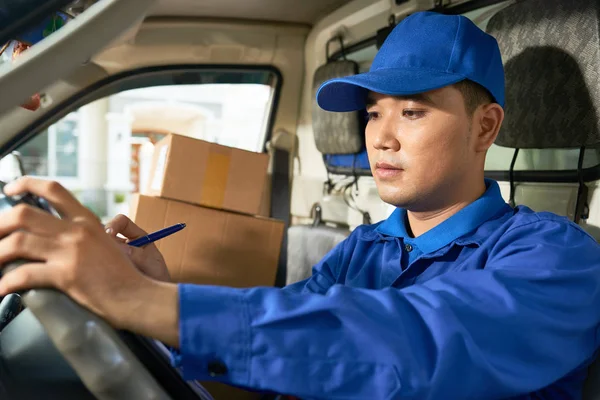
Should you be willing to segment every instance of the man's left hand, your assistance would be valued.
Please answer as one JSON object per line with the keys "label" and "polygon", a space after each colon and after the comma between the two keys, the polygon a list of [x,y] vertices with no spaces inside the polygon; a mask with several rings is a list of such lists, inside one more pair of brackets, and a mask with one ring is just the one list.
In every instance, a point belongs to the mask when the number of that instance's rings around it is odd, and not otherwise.
{"label": "man's left hand", "polygon": [[55,288],[65,293],[78,303],[105,319],[116,328],[126,329],[177,345],[177,338],[173,336],[173,331],[157,331],[156,323],[160,312],[163,317],[161,324],[169,324],[170,328],[177,327],[177,295],[176,286],[155,281],[138,271],[111,236],[106,233],[98,218],[89,210],[78,202],[66,189],[56,182],[26,177],[5,186],[5,193],[10,196],[28,192],[46,199],[61,214],[62,220],[42,210],[25,205],[19,205],[4,213],[0,220],[0,266],[18,258],[31,261],[5,274],[0,281],[0,296],[32,288]]}

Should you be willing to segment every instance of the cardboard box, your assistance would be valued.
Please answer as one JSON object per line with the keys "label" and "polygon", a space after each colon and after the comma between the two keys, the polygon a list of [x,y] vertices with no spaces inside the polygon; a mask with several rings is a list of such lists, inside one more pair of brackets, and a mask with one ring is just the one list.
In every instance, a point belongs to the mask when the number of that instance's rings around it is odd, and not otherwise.
{"label": "cardboard box", "polygon": [[274,286],[284,227],[282,221],[213,209],[156,197],[134,194],[131,201],[130,218],[145,231],[152,232],[180,222],[188,224],[185,229],[155,243],[164,257],[173,280],[177,282],[230,286],[235,287]]}
{"label": "cardboard box", "polygon": [[204,206],[233,211],[254,215],[260,215],[266,180],[269,159],[268,154],[258,153],[237,149],[179,135],[171,134],[156,144],[154,154],[150,179],[144,194],[182,201]]}

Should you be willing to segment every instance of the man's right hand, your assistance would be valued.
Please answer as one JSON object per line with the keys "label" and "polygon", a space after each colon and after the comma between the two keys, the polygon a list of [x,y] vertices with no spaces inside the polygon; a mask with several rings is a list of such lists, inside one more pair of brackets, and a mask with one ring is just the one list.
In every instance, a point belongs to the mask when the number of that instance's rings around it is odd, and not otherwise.
{"label": "man's right hand", "polygon": [[[138,269],[149,277],[160,281],[171,282],[171,280],[166,263],[162,255],[154,243],[138,248],[127,245],[128,242],[147,235],[148,233],[143,230],[127,217],[123,215],[118,215],[105,226],[106,232],[120,242],[123,250]],[[116,235],[120,234],[127,239],[123,239]]]}

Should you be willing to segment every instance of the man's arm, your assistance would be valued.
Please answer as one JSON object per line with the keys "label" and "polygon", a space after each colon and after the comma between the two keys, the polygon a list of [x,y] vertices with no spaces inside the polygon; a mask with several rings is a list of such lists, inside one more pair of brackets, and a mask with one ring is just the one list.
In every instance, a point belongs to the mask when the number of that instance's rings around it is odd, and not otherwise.
{"label": "man's arm", "polygon": [[[351,236],[337,245],[323,257],[321,261],[313,267],[312,276],[306,279],[287,286],[279,290],[285,291],[287,293],[316,293],[325,294],[336,282],[338,273],[341,267],[341,260],[348,241],[354,240],[356,234],[351,234]],[[169,346],[172,363],[177,366],[181,366],[181,360],[182,356],[179,350],[179,343],[165,342],[165,340],[171,340],[175,337],[172,330],[163,332],[162,341]],[[170,298],[171,294],[163,292],[163,296]],[[179,329],[177,329],[176,337],[179,338]],[[148,323],[153,324],[154,320],[149,320]],[[166,327],[172,326],[167,322]],[[152,329],[149,325],[145,329]],[[164,292],[166,287],[161,288]]]}
{"label": "man's arm", "polygon": [[545,220],[504,234],[485,270],[449,273],[422,284],[402,289],[366,290],[334,285],[325,293],[294,292],[272,288],[239,289],[185,285],[179,287],[181,364],[186,379],[212,379],[258,390],[267,390],[309,398],[345,399],[384,398],[422,399],[427,398],[462,398],[509,397],[543,388],[569,373],[590,358],[597,347],[597,331],[600,320],[600,253],[596,242],[574,227]]}

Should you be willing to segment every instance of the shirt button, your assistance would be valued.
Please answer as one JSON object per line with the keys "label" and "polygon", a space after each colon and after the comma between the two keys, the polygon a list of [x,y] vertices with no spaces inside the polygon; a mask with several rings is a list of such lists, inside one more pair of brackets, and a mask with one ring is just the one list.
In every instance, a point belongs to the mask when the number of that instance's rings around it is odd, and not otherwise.
{"label": "shirt button", "polygon": [[405,249],[407,252],[411,252],[413,250],[413,246],[411,244],[407,244],[405,245]]}
{"label": "shirt button", "polygon": [[223,362],[219,361],[210,361],[208,365],[208,370],[211,377],[215,377],[222,376],[226,374],[227,374],[228,370],[226,366]]}

